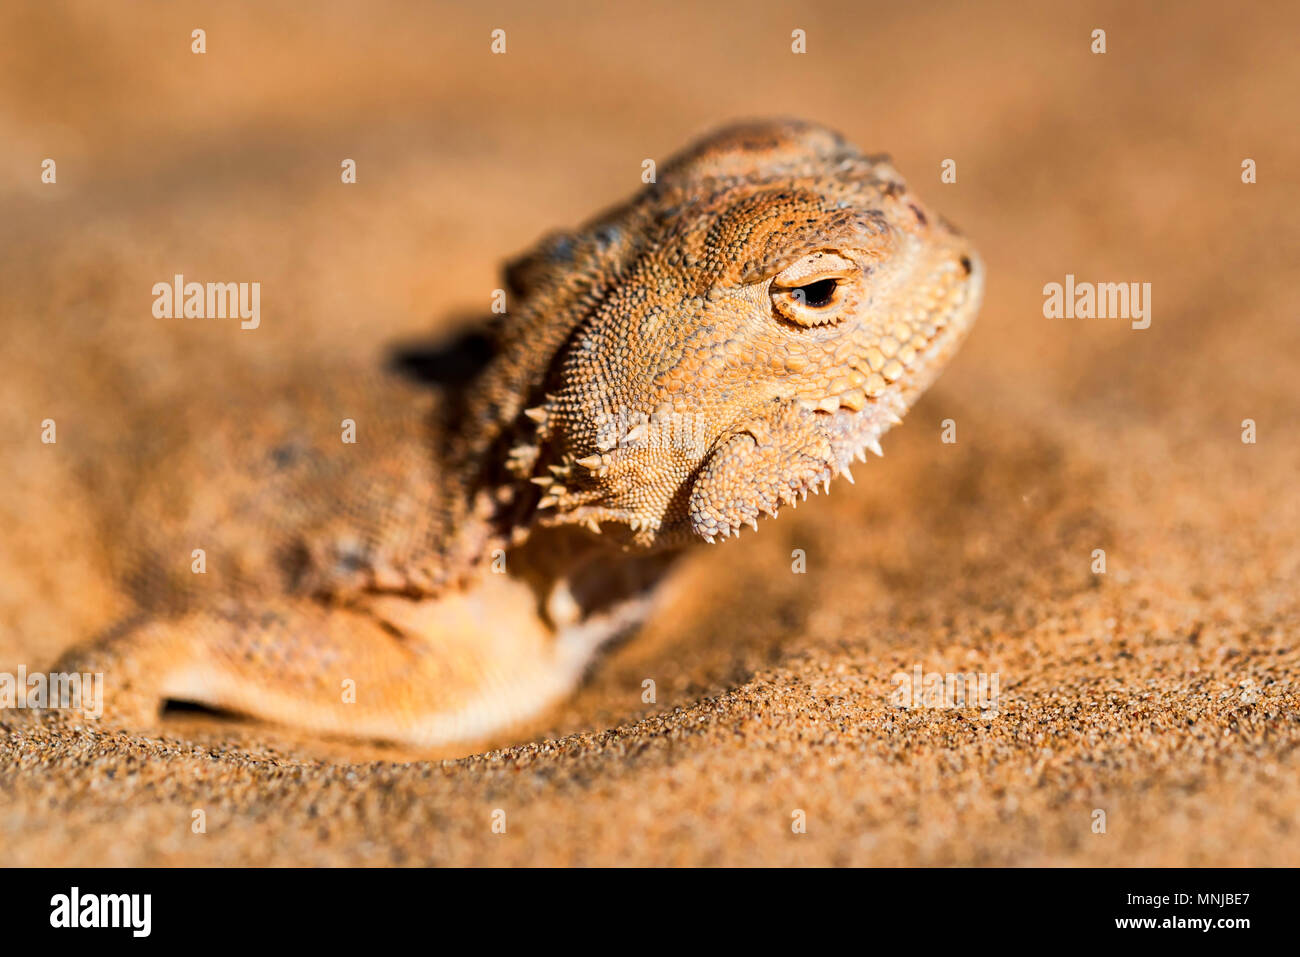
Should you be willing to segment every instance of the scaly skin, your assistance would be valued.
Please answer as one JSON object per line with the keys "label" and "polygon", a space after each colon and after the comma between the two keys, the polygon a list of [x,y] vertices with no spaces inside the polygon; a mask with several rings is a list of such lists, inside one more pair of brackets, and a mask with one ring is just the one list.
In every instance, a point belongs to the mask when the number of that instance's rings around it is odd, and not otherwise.
{"label": "scaly skin", "polygon": [[[54,670],[105,672],[107,718],[120,724],[151,725],[164,699],[180,698],[332,734],[435,746],[487,735],[537,712],[572,688],[599,645],[645,618],[683,545],[727,539],[850,470],[932,382],[974,320],[982,294],[983,267],[967,242],[909,192],[886,158],[863,155],[824,127],[773,121],[721,130],[666,164],[656,185],[577,231],[550,236],[506,269],[509,311],[492,330],[491,357],[469,383],[427,393],[394,377],[356,381],[324,372],[238,411],[223,403],[197,428],[187,418],[175,441],[139,457],[140,484],[116,506],[121,537],[137,543],[120,565],[141,612],[105,637],[68,655]],[[343,446],[334,428],[340,408],[354,415],[366,441]],[[207,548],[209,574],[189,575],[189,554]]]}

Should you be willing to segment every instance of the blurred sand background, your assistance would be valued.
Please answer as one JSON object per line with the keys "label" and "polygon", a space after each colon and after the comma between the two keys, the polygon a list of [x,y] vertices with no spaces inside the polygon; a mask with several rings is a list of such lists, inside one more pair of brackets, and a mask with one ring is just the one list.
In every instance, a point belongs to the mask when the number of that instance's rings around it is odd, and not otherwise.
{"label": "blurred sand background", "polygon": [[[0,670],[35,669],[122,614],[88,504],[95,459],[152,399],[184,396],[343,353],[366,356],[485,308],[502,258],[636,190],[643,158],[663,158],[715,124],[750,115],[794,115],[828,123],[868,150],[890,152],[915,190],[973,237],[989,268],[985,309],[962,354],[858,478],[739,542],[696,552],[672,606],[604,660],[575,698],[527,729],[444,756],[306,739],[276,729],[191,715],[176,717],[166,738],[0,722],[0,863],[1194,864],[1300,864],[1300,621],[1299,266],[1298,7],[1293,4],[747,4],[709,11],[694,3],[544,4],[7,3],[0,7],[0,109]],[[262,328],[153,319],[151,285],[178,272],[200,279],[261,281]],[[1042,286],[1069,273],[1088,280],[1152,282],[1153,324],[1042,318]],[[891,708],[891,676],[919,664],[927,671],[998,671],[1002,713]],[[358,184],[339,184],[342,158],[357,160]],[[507,30],[508,54],[490,55],[489,32]],[[39,183],[43,158],[57,159],[58,185]],[[38,442],[45,417],[58,420],[58,445]],[[808,574],[791,574],[791,549],[807,550]],[[1108,53],[1088,52],[1093,28],[1107,30]],[[1239,181],[1244,157],[1258,162],[1258,185]],[[790,53],[792,29],[807,30],[808,54]],[[957,160],[958,183],[938,182],[943,159]],[[1090,573],[1092,549],[1106,549],[1108,574]],[[958,422],[955,446],[938,441],[945,418]],[[1244,418],[1258,422],[1258,444],[1240,441]],[[207,834],[190,833],[193,809],[207,811]],[[196,27],[207,30],[207,54],[189,52]],[[657,703],[641,702],[643,679],[657,681]],[[496,808],[507,811],[508,833],[491,833]],[[791,833],[794,809],[807,813],[807,834]]]}

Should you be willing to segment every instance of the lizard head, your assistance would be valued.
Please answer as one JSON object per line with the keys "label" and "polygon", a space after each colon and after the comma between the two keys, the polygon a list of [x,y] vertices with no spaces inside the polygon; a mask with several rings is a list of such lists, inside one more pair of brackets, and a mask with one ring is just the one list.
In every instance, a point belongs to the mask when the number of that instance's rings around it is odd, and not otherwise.
{"label": "lizard head", "polygon": [[570,270],[569,286],[583,290],[553,354],[540,404],[526,411],[538,432],[527,469],[539,491],[536,515],[542,525],[583,524],[623,543],[646,547],[727,537],[824,487],[866,455],[934,379],[975,319],[982,293],[983,267],[969,243],[913,196],[885,157],[863,155],[828,129],[803,123],[772,122],[725,129],[667,164],[658,182],[631,203],[562,241]]}

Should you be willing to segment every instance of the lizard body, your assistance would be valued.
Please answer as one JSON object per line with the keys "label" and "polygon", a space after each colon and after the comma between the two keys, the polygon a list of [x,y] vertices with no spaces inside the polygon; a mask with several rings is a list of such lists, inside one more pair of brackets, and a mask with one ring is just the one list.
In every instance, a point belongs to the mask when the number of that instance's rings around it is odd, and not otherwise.
{"label": "lizard body", "polygon": [[[139,610],[104,637],[72,651],[54,670],[105,673],[107,715],[122,723],[149,722],[166,699],[181,699],[333,734],[434,746],[488,734],[537,712],[573,688],[599,646],[644,619],[682,547],[730,538],[848,470],[901,417],[942,368],[975,318],[982,292],[983,268],[968,242],[913,196],[885,157],[863,155],[828,129],[799,122],[763,122],[723,129],[666,163],[656,184],[577,230],[553,234],[505,268],[509,308],[484,339],[475,337],[380,376],[348,367],[185,416],[186,424],[131,453],[136,477],[114,490],[120,577]],[[357,443],[339,441],[339,412],[356,422]],[[188,557],[203,547],[207,574],[193,575]]]}

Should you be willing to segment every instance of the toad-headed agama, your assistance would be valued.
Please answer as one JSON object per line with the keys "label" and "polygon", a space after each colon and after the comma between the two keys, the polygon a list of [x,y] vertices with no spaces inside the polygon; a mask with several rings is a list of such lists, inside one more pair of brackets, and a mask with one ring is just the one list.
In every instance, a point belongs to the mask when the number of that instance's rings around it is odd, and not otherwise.
{"label": "toad-headed agama", "polygon": [[[67,653],[54,670],[104,673],[104,719],[136,728],[154,723],[164,702],[177,699],[333,735],[434,746],[490,735],[545,708],[574,687],[600,646],[646,619],[685,547],[733,538],[838,477],[873,450],[939,373],[973,323],[982,296],[983,268],[970,243],[910,192],[887,158],[863,154],[827,128],[779,120],[723,128],[672,159],[637,197],[580,228],[551,235],[504,269],[508,310],[484,330],[435,351],[408,355],[372,375],[319,373],[222,401],[206,411],[186,404],[174,443],[152,441],[133,455],[134,480],[119,483],[113,552],[136,611],[102,636]],[[356,421],[362,440],[340,442],[340,411]],[[207,574],[191,575],[190,556],[200,546]]]}

